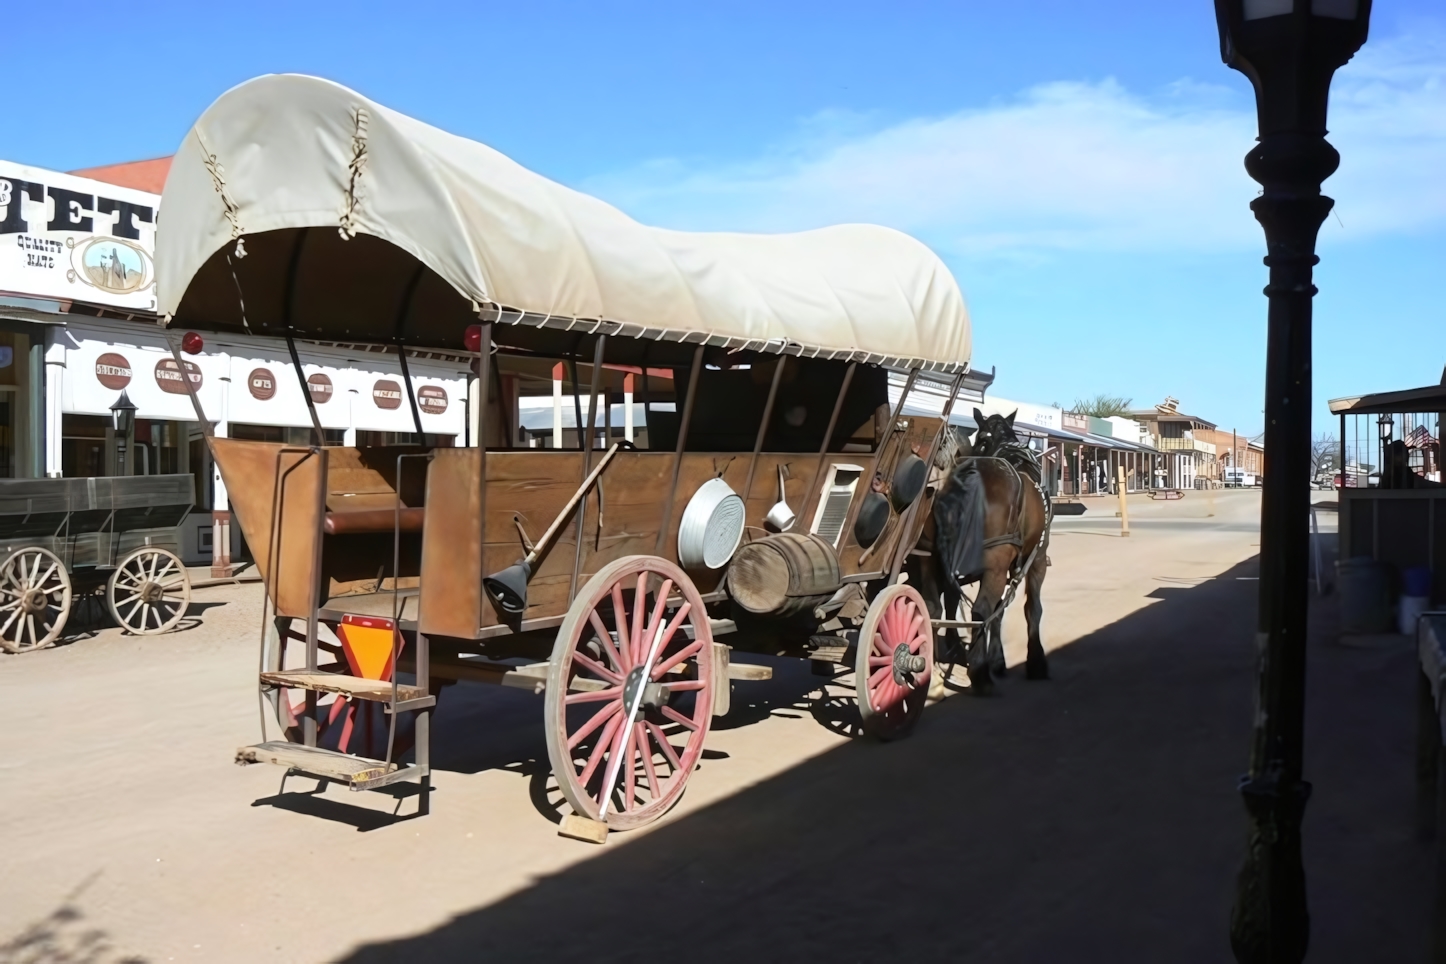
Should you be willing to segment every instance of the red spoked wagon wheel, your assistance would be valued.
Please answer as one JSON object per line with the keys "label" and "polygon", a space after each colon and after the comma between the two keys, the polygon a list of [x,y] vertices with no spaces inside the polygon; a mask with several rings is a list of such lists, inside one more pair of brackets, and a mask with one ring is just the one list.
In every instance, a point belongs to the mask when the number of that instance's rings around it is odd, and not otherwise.
{"label": "red spoked wagon wheel", "polygon": [[593,576],[580,591],[558,633],[551,660],[546,691],[546,727],[549,757],[561,792],[576,813],[606,823],[612,831],[633,829],[653,822],[677,802],[702,751],[711,718],[713,681],[710,625],[701,597],[684,571],[672,562],[653,556],[629,556],[608,565]]}
{"label": "red spoked wagon wheel", "polygon": [[879,739],[890,740],[906,735],[916,723],[924,708],[933,671],[931,625],[924,600],[917,590],[905,583],[887,587],[875,597],[865,617],[856,651],[856,687],[860,714],[865,732]]}

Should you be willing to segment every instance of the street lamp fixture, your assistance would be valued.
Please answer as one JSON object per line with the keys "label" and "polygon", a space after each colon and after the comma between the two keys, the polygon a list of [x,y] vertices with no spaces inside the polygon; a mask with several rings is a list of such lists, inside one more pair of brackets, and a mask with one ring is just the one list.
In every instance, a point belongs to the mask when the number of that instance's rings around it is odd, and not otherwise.
{"label": "street lamp fixture", "polygon": [[126,444],[132,430],[137,407],[130,401],[127,392],[123,391],[110,408],[117,446],[117,475],[125,475]]}
{"label": "street lamp fixture", "polygon": [[1383,443],[1387,443],[1391,441],[1394,429],[1393,419],[1390,414],[1382,414],[1377,421],[1380,439]]}
{"label": "street lamp fixture", "polygon": [[1265,449],[1271,453],[1272,469],[1263,482],[1258,623],[1260,646],[1259,697],[1249,771],[1240,784],[1250,821],[1247,853],[1238,881],[1231,923],[1231,946],[1238,962],[1300,962],[1306,953],[1310,931],[1299,832],[1311,785],[1302,778],[1310,490],[1311,324],[1316,238],[1334,202],[1320,193],[1321,183],[1337,169],[1340,154],[1325,140],[1329,89],[1334,71],[1346,63],[1366,40],[1372,0],[1215,0],[1223,61],[1249,77],[1256,95],[1259,140],[1244,158],[1247,172],[1264,187],[1250,207],[1265,231],[1269,269]]}

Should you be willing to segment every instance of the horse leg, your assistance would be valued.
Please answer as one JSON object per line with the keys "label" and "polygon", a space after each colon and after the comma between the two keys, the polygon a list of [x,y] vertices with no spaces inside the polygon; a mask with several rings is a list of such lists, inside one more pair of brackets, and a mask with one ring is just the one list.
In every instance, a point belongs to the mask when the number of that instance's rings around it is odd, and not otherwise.
{"label": "horse leg", "polygon": [[[1007,663],[1003,645],[1002,625],[1006,614],[1001,612],[990,628],[987,638],[987,657],[992,673],[1001,678],[1007,676]],[[1008,575],[1012,568],[1016,557],[1012,549],[998,552],[1001,558],[995,560],[999,565],[989,567],[988,573],[997,572],[998,576],[994,584],[993,597],[996,607],[1004,605],[1003,599],[1008,586]]]}
{"label": "horse leg", "polygon": [[980,587],[975,597],[972,619],[987,626],[974,629],[971,633],[971,641],[968,653],[968,672],[972,687],[980,696],[989,693],[993,686],[990,663],[991,642],[998,632],[997,623],[990,623],[991,618],[1001,603],[1005,578],[1003,569],[988,564],[980,582]]}
{"label": "horse leg", "polygon": [[1042,616],[1042,584],[1048,571],[1047,544],[1040,548],[1027,574],[1026,583],[1026,615],[1028,631],[1026,678],[1030,680],[1044,680],[1049,678],[1048,661],[1040,636],[1040,624]]}

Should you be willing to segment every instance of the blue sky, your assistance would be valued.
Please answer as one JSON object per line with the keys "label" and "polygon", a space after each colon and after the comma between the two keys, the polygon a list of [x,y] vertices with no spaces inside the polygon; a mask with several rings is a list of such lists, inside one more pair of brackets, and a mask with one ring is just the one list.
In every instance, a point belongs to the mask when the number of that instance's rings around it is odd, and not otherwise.
{"label": "blue sky", "polygon": [[[1246,80],[1220,64],[1211,4],[1204,2],[1019,0],[1013,3],[372,3],[128,4],[119,19],[112,4],[71,4],[66,21],[107,27],[69,35],[42,16],[15,23],[20,43],[38,55],[20,77],[12,72],[0,157],[63,170],[171,153],[196,115],[226,88],[262,72],[299,71],[330,77],[390,106],[498,148],[545,175],[604,197],[645,222],[686,229],[792,231],[840,221],[873,220],[911,232],[938,250],[957,275],[975,319],[975,365],[998,365],[1000,394],[1047,403],[1105,391],[1148,404],[1172,393],[1186,410],[1247,433],[1260,430],[1264,346],[1263,239],[1246,206],[1256,190],[1240,164],[1253,139],[1253,105]],[[1331,128],[1344,165],[1327,186],[1338,208],[1322,232],[1315,340],[1318,427],[1328,430],[1324,398],[1436,382],[1446,361],[1446,320],[1440,292],[1446,231],[1446,12],[1429,0],[1377,0],[1371,43],[1336,79]]]}

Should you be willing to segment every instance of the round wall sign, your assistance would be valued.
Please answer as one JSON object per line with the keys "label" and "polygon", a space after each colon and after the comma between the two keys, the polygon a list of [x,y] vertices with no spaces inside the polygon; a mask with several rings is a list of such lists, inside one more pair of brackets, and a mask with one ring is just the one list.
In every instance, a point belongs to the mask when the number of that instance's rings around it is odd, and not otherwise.
{"label": "round wall sign", "polygon": [[258,400],[265,401],[271,399],[276,393],[276,379],[273,373],[267,368],[258,368],[251,371],[247,378],[247,386],[251,395]]}
{"label": "round wall sign", "polygon": [[419,407],[423,413],[438,415],[443,414],[448,408],[448,397],[445,389],[440,386],[425,385],[417,388],[417,398]]}
{"label": "round wall sign", "polygon": [[113,390],[121,390],[127,387],[132,377],[132,370],[129,362],[124,356],[117,353],[108,352],[100,355],[97,359],[95,365],[95,373],[98,380],[104,387]]}
{"label": "round wall sign", "polygon": [[[156,364],[153,374],[158,387],[164,392],[172,394],[187,394],[187,388],[174,359],[166,356]],[[203,377],[199,366],[190,361],[184,361],[185,371],[193,386],[199,390],[203,382]]]}
{"label": "round wall sign", "polygon": [[309,376],[307,380],[308,391],[314,404],[320,405],[329,401],[333,395],[334,389],[333,382],[326,374],[318,373]]}
{"label": "round wall sign", "polygon": [[401,406],[402,398],[402,388],[396,381],[384,379],[376,381],[371,392],[376,406],[382,409],[393,410],[397,409]]}

